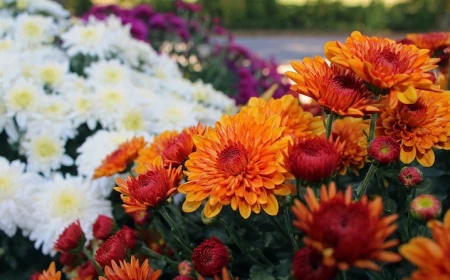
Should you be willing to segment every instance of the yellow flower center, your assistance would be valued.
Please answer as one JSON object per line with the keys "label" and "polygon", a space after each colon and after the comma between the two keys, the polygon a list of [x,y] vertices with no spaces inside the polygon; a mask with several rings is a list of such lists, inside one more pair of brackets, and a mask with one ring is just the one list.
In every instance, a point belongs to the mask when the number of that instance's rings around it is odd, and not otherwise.
{"label": "yellow flower center", "polygon": [[60,150],[57,144],[52,139],[48,138],[41,138],[36,141],[34,149],[36,154],[41,158],[51,158],[59,154]]}
{"label": "yellow flower center", "polygon": [[176,121],[180,120],[183,116],[182,112],[176,107],[171,107],[166,110],[165,115],[166,119],[170,121]]}
{"label": "yellow flower center", "polygon": [[61,113],[62,111],[62,107],[57,104],[52,104],[48,106],[47,106],[44,111],[46,113],[53,115],[57,115]]}
{"label": "yellow flower center", "polygon": [[32,21],[29,21],[24,24],[23,29],[24,33],[29,37],[36,37],[40,36],[43,32],[42,28],[39,25]]}
{"label": "yellow flower center", "polygon": [[144,119],[141,113],[140,112],[130,111],[130,112],[126,114],[122,120],[122,122],[126,130],[134,131],[143,130],[144,128]]}
{"label": "yellow flower center", "polygon": [[62,190],[57,196],[54,202],[54,207],[55,215],[60,216],[67,217],[76,216],[78,212],[81,207],[81,201],[79,196],[71,190]]}
{"label": "yellow flower center", "polygon": [[28,5],[27,0],[17,0],[16,3],[16,5],[17,9],[21,10],[25,9]]}
{"label": "yellow flower center", "polygon": [[13,104],[18,107],[22,109],[24,109],[28,107],[33,102],[35,97],[34,96],[32,92],[31,92],[27,89],[20,89],[13,92],[12,101]]}
{"label": "yellow flower center", "polygon": [[162,80],[166,80],[166,76],[163,70],[159,68],[158,67],[155,71],[155,77]]}
{"label": "yellow flower center", "polygon": [[105,78],[106,82],[112,83],[115,84],[121,81],[122,79],[122,74],[116,69],[107,69],[104,74],[105,74]]}
{"label": "yellow flower center", "polygon": [[91,103],[89,99],[82,97],[78,99],[76,103],[76,108],[77,106],[78,111],[84,113],[89,111],[91,107]]}
{"label": "yellow flower center", "polygon": [[12,45],[12,41],[7,39],[3,39],[5,40],[0,40],[0,50],[5,51],[10,49]]}
{"label": "yellow flower center", "polygon": [[13,185],[12,179],[5,174],[6,175],[0,175],[0,197],[5,197],[8,195],[12,194],[13,190],[14,190]]}
{"label": "yellow flower center", "polygon": [[53,85],[58,82],[62,75],[62,73],[55,67],[51,66],[47,66],[42,68],[39,74],[41,80],[48,84]]}
{"label": "yellow flower center", "polygon": [[422,208],[429,208],[433,206],[433,201],[431,199],[427,198],[422,198],[419,202],[419,206]]}
{"label": "yellow flower center", "polygon": [[35,68],[31,65],[23,65],[22,68],[22,76],[25,78],[30,78],[32,75],[34,69],[32,68]]}
{"label": "yellow flower center", "polygon": [[103,96],[103,100],[105,105],[108,106],[113,106],[119,104],[122,100],[122,96],[120,92],[112,90],[108,90],[110,91],[105,92]]}
{"label": "yellow flower center", "polygon": [[90,27],[87,27],[83,29],[81,33],[81,38],[86,41],[90,41],[95,40],[97,39],[98,35],[95,29],[94,29]]}

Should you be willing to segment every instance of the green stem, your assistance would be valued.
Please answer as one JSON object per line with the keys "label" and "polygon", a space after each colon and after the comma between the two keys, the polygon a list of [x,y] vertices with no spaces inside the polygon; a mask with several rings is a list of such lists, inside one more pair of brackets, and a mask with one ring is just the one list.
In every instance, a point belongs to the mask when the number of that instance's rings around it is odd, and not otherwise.
{"label": "green stem", "polygon": [[335,117],[335,113],[334,112],[330,112],[328,115],[326,123],[326,137],[328,140],[331,134],[333,121]]}
{"label": "green stem", "polygon": [[[408,211],[407,224],[408,237],[411,239],[412,237],[412,221],[410,211]],[[415,198],[416,194],[416,189],[415,186],[412,190],[410,197],[408,200],[409,209],[411,207],[411,203],[414,198]]]}
{"label": "green stem", "polygon": [[295,237],[292,228],[289,211],[289,207],[285,206],[287,207],[284,207],[284,213],[283,217],[285,221],[285,225],[288,236],[291,241],[292,245],[295,250],[299,250],[298,245],[295,239]]}
{"label": "green stem", "polygon": [[338,279],[343,280],[347,280],[346,272],[345,271],[341,271],[341,272],[338,277]]}
{"label": "green stem", "polygon": [[364,179],[360,184],[357,189],[357,191],[356,200],[360,200],[362,197],[366,192],[368,186],[372,178],[375,174],[378,168],[375,164],[372,164],[369,169]]}
{"label": "green stem", "polygon": [[[376,124],[378,117],[378,113],[373,113],[371,117],[370,126],[368,142],[370,146],[370,144],[374,138],[375,134]],[[377,100],[377,102],[380,98],[380,94],[379,93],[375,93],[375,100]]]}
{"label": "green stem", "polygon": [[152,250],[143,244],[142,244],[140,248],[141,253],[142,253],[150,257],[152,257],[156,258],[160,260],[163,260],[169,263],[174,265],[178,265],[178,262],[172,260],[165,256],[161,255],[158,253]]}
{"label": "green stem", "polygon": [[228,234],[228,235],[232,241],[239,249],[242,253],[247,255],[251,260],[260,265],[264,266],[267,265],[263,263],[258,260],[252,256],[252,254],[248,252],[247,251],[240,242],[238,237],[234,234],[234,230],[233,232],[228,225],[227,220],[226,222],[223,218],[219,218],[219,220],[225,228]]}
{"label": "green stem", "polygon": [[94,266],[96,270],[99,275],[99,276],[103,276],[104,274],[102,269],[97,263],[94,258],[92,253],[85,247],[83,247],[82,251],[86,256],[88,259]]}
{"label": "green stem", "polygon": [[187,253],[192,254],[192,250],[190,248],[183,239],[181,234],[176,226],[175,222],[172,219],[165,208],[166,207],[161,207],[159,211],[160,213],[169,225],[170,227],[174,237],[179,243],[182,247]]}
{"label": "green stem", "polygon": [[297,195],[300,199],[300,200],[304,199],[304,195],[302,185],[301,187],[301,183],[299,179],[296,179],[296,185]]}

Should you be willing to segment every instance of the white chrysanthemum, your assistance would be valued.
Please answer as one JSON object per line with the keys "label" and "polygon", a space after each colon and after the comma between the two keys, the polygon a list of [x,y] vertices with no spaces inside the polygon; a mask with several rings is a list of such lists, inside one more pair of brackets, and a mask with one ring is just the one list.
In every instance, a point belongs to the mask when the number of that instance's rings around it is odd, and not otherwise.
{"label": "white chrysanthemum", "polygon": [[196,108],[197,104],[192,102],[185,101],[180,98],[171,97],[167,96],[156,104],[152,112],[154,115],[154,117],[159,121],[152,126],[152,131],[158,134],[166,130],[180,130],[186,127],[192,126],[198,124]]}
{"label": "white chrysanthemum", "polygon": [[16,232],[18,225],[20,226],[21,215],[20,214],[24,206],[20,199],[25,190],[33,181],[34,176],[24,173],[25,165],[18,160],[9,163],[7,159],[0,157],[0,213],[1,217],[0,222],[0,230],[4,231],[8,236],[12,237]]}
{"label": "white chrysanthemum", "polygon": [[67,49],[67,53],[71,56],[82,54],[86,55],[95,56],[102,58],[112,50],[112,41],[119,38],[112,38],[107,31],[104,23],[98,22],[94,24],[81,25],[80,23],[73,26],[65,33],[61,35],[63,42],[63,47]]}
{"label": "white chrysanthemum", "polygon": [[5,130],[9,138],[9,142],[15,142],[18,140],[19,136],[14,121],[12,117],[7,115],[7,109],[4,103],[0,103],[0,134],[4,130]]}
{"label": "white chrysanthemum", "polygon": [[21,14],[17,18],[15,25],[15,37],[22,45],[36,46],[40,44],[51,42],[54,38],[55,28],[52,18],[36,15]]}
{"label": "white chrysanthemum", "polygon": [[34,84],[20,78],[5,94],[5,102],[7,109],[8,115],[12,116],[15,115],[19,127],[24,128],[29,117],[31,113],[35,112],[39,101],[42,98],[43,94],[42,90]]}
{"label": "white chrysanthemum", "polygon": [[54,87],[61,83],[68,69],[68,64],[66,63],[50,62],[45,62],[37,67],[35,75],[38,80],[42,83]]}
{"label": "white chrysanthemum", "polygon": [[108,128],[113,128],[119,117],[117,114],[121,107],[126,107],[129,99],[129,89],[124,89],[126,88],[116,86],[116,87],[107,85],[99,87],[95,93],[95,106],[96,104],[95,112],[103,127]]}
{"label": "white chrysanthemum", "polygon": [[70,14],[67,10],[66,10],[59,4],[53,1],[49,0],[26,0],[28,1],[28,5],[27,10],[32,13],[43,13],[51,15],[57,18],[65,18],[71,15]]}
{"label": "white chrysanthemum", "polygon": [[18,76],[20,72],[19,61],[19,56],[14,53],[8,52],[0,52],[0,90],[0,96],[4,95],[4,89],[9,89],[14,79]]}
{"label": "white chrysanthemum", "polygon": [[176,79],[180,79],[182,78],[182,74],[175,61],[165,54],[161,54],[158,58],[158,59],[153,61],[152,67],[151,70],[151,74],[158,79],[164,81],[168,81],[170,84],[170,80]]}
{"label": "white chrysanthemum", "polygon": [[15,41],[8,37],[7,37],[0,39],[0,52],[11,51],[12,51],[18,47],[15,46],[16,42]]}
{"label": "white chrysanthemum", "polygon": [[0,13],[0,36],[4,36],[6,34],[10,34],[14,26],[14,20],[7,14]]}
{"label": "white chrysanthemum", "polygon": [[77,127],[85,122],[90,130],[94,130],[97,124],[96,113],[94,112],[95,104],[95,100],[93,94],[76,91],[71,94],[67,96],[72,107],[74,115],[74,126]]}
{"label": "white chrysanthemum", "polygon": [[93,135],[87,138],[86,141],[76,150],[79,154],[75,162],[78,167],[79,174],[92,178],[93,175],[96,168],[101,165],[102,160],[109,154],[116,150],[120,144],[126,141],[131,139],[135,134],[131,132],[112,132],[104,130],[99,130]]}
{"label": "white chrysanthemum", "polygon": [[50,130],[46,133],[37,134],[30,131],[26,136],[24,141],[22,143],[22,147],[27,158],[27,171],[36,172],[40,172],[47,177],[50,175],[51,171],[59,169],[61,165],[70,166],[73,164],[73,159],[65,154],[64,141],[59,136],[52,134]]}
{"label": "white chrysanthemum", "polygon": [[90,180],[79,177],[69,177],[63,178],[59,174],[42,186],[30,196],[30,207],[33,211],[31,216],[27,218],[31,221],[29,225],[30,229],[29,239],[35,242],[35,248],[38,249],[42,246],[42,253],[47,254],[55,255],[53,248],[54,244],[64,229],[74,221],[79,220],[82,228],[88,240],[93,239],[92,226],[99,215],[103,215],[112,216],[111,202],[104,198],[93,188]]}
{"label": "white chrysanthemum", "polygon": [[193,99],[203,104],[221,109],[225,111],[232,111],[236,107],[234,99],[231,98],[219,91],[215,90],[211,84],[206,84],[199,80],[194,83],[195,92],[193,96]]}
{"label": "white chrysanthemum", "polygon": [[199,105],[195,107],[196,114],[197,112],[197,117],[198,121],[204,125],[210,126],[214,126],[215,123],[220,119],[223,114],[223,111],[213,107],[206,107]]}
{"label": "white chrysanthemum", "polygon": [[169,81],[160,84],[160,85],[162,89],[163,90],[189,101],[192,101],[193,99],[194,94],[196,90],[192,83],[188,80],[183,78],[179,78],[179,79],[174,78]]}
{"label": "white chrysanthemum", "polygon": [[80,93],[92,93],[92,87],[91,87],[86,79],[77,75],[72,73],[67,73],[69,74],[64,75],[60,86],[58,86],[58,90],[60,93],[65,95],[69,97],[75,92]]}
{"label": "white chrysanthemum", "polygon": [[102,84],[113,85],[120,85],[125,84],[129,82],[129,69],[125,66],[118,60],[113,60],[107,61],[104,60],[91,64],[91,66],[85,70],[85,73],[88,74],[89,79],[96,83]]}
{"label": "white chrysanthemum", "polygon": [[131,131],[133,132],[148,131],[153,123],[149,117],[150,113],[142,106],[130,106],[123,109],[119,111],[119,120],[116,124],[116,128],[119,130]]}

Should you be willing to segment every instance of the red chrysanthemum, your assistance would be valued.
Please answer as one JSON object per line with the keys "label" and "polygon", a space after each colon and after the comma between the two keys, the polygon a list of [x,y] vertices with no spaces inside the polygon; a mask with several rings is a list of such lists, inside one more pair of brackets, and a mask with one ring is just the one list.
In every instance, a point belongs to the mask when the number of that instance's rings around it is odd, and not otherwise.
{"label": "red chrysanthemum", "polygon": [[80,222],[76,221],[71,224],[66,228],[64,230],[59,237],[54,246],[54,250],[61,252],[67,252],[78,249],[83,246],[86,239],[83,230],[81,229]]}
{"label": "red chrysanthemum", "polygon": [[89,261],[88,261],[83,264],[80,267],[78,271],[78,278],[82,280],[95,279],[98,275],[94,265]]}
{"label": "red chrysanthemum", "polygon": [[332,280],[337,273],[337,269],[332,266],[327,266],[322,263],[324,257],[320,253],[309,247],[305,247],[297,251],[294,256],[292,265],[293,275],[295,280]]}
{"label": "red chrysanthemum", "polygon": [[205,277],[212,277],[221,273],[222,268],[228,266],[229,260],[229,255],[227,247],[218,239],[215,237],[210,238],[212,239],[207,239],[200,244],[197,248],[195,248],[191,257],[195,268],[198,273]]}
{"label": "red chrysanthemum", "polygon": [[145,141],[143,137],[135,137],[128,141],[127,141],[119,146],[115,151],[110,154],[103,160],[101,165],[95,170],[93,178],[98,178],[106,176],[110,176],[121,172],[126,170],[129,164],[133,162],[138,156],[139,151],[146,145]]}
{"label": "red chrysanthemum", "polygon": [[116,233],[116,237],[117,236],[122,239],[128,248],[132,249],[136,246],[137,242],[137,232],[132,229],[128,227],[124,226],[123,228]]}
{"label": "red chrysanthemum", "polygon": [[399,181],[405,186],[409,188],[410,187],[416,186],[422,183],[423,179],[423,174],[418,168],[414,167],[404,167],[401,171],[399,175]]}
{"label": "red chrysanthemum", "polygon": [[333,144],[324,137],[322,136],[314,136],[316,137],[301,138],[297,138],[289,145],[287,155],[285,155],[285,166],[288,172],[294,176],[295,178],[311,182],[319,182],[329,177],[337,170],[339,163],[339,157],[338,152]]}
{"label": "red chrysanthemum", "polygon": [[193,269],[192,263],[188,261],[183,261],[178,264],[178,273],[181,275],[190,275]]}
{"label": "red chrysanthemum", "polygon": [[374,139],[369,148],[368,152],[369,156],[382,165],[386,165],[395,162],[399,159],[400,155],[400,146],[397,141],[393,138],[388,136],[379,136]]}
{"label": "red chrysanthemum", "polygon": [[312,189],[308,187],[305,197],[307,206],[297,200],[292,210],[297,219],[292,223],[306,235],[303,240],[304,244],[322,253],[324,265],[335,266],[341,270],[347,270],[351,267],[357,267],[365,269],[380,270],[376,262],[396,262],[401,260],[400,255],[386,250],[398,244],[398,240],[385,241],[398,227],[393,223],[399,215],[393,215],[382,217],[383,211],[383,204],[380,196],[369,202],[366,195],[360,201],[352,201],[352,188],[348,187],[345,193],[337,192],[335,184],[331,183],[328,189],[323,185],[320,191],[320,203]]}
{"label": "red chrysanthemum", "polygon": [[93,225],[93,234],[95,238],[103,240],[107,239],[111,234],[113,229],[114,224],[114,220],[111,218],[107,216],[103,215],[99,215]]}
{"label": "red chrysanthemum", "polygon": [[59,261],[62,265],[69,266],[72,264],[76,257],[75,255],[70,253],[64,252],[59,256]]}
{"label": "red chrysanthemum", "polygon": [[173,280],[195,280],[194,278],[186,275],[180,275],[176,276]]}
{"label": "red chrysanthemum", "polygon": [[176,169],[171,167],[165,168],[161,157],[157,156],[153,161],[147,163],[147,172],[141,174],[134,178],[130,176],[127,181],[119,177],[116,181],[119,186],[113,189],[121,193],[124,208],[127,213],[131,213],[139,211],[144,211],[148,208],[154,208],[159,206],[176,191],[181,178],[182,166],[180,166]]}
{"label": "red chrysanthemum", "polygon": [[430,33],[425,33],[407,34],[406,38],[413,42],[413,44],[417,46],[419,48],[428,49],[433,52],[439,49],[445,48],[446,47],[450,45],[450,32],[428,32]]}
{"label": "red chrysanthemum", "polygon": [[127,246],[123,240],[123,239],[115,235],[107,239],[95,253],[95,261],[103,267],[111,264],[112,260],[118,262],[126,257],[127,253]]}
{"label": "red chrysanthemum", "polygon": [[142,210],[141,211],[137,211],[129,214],[131,215],[133,219],[135,224],[141,226],[147,223],[150,219],[150,215],[148,211]]}

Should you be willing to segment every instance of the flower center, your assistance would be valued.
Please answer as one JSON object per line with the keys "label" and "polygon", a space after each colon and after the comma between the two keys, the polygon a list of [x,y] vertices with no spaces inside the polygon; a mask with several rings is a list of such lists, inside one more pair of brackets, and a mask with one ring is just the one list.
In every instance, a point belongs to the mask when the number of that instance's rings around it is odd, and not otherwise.
{"label": "flower center", "polygon": [[74,218],[76,217],[78,212],[81,208],[81,201],[79,196],[72,190],[62,190],[57,196],[54,202],[53,208],[54,210],[55,216],[57,216],[69,218],[69,217]]}
{"label": "flower center", "polygon": [[376,58],[376,61],[379,66],[384,67],[387,69],[392,69],[394,73],[396,73],[401,64],[399,60],[399,59],[398,55],[390,50],[385,49],[380,52]]}
{"label": "flower center", "polygon": [[40,78],[46,83],[52,85],[56,83],[60,79],[61,75],[61,73],[54,67],[44,67],[40,72]]}
{"label": "flower center", "polygon": [[81,97],[77,100],[76,105],[76,106],[79,112],[81,113],[85,113],[89,111],[91,107],[91,103],[89,99],[84,97]]}
{"label": "flower center", "polygon": [[431,208],[433,205],[433,201],[431,199],[427,198],[424,198],[419,201],[419,206],[422,208]]}
{"label": "flower center", "polygon": [[89,27],[85,27],[81,33],[81,38],[86,42],[93,41],[97,39],[98,35],[95,29]]}
{"label": "flower center", "polygon": [[248,162],[245,148],[240,144],[235,145],[227,147],[220,153],[218,161],[221,167],[224,171],[233,175],[239,175],[245,168]]}
{"label": "flower center", "polygon": [[0,199],[2,199],[6,198],[13,193],[14,189],[13,185],[13,181],[10,177],[5,174],[5,175],[0,176]]}
{"label": "flower center", "polygon": [[58,154],[59,150],[58,146],[55,142],[50,139],[43,138],[38,140],[37,141],[35,145],[35,152],[40,158],[44,158],[47,159],[52,158]]}
{"label": "flower center", "polygon": [[133,131],[144,130],[144,121],[143,117],[141,113],[137,111],[131,111],[126,114],[122,120],[122,123],[126,130]]}
{"label": "flower center", "polygon": [[164,169],[148,170],[147,173],[139,175],[136,180],[130,182],[129,188],[130,192],[137,200],[141,202],[145,202],[155,206],[165,199],[168,191],[169,182],[168,178],[167,173]]}
{"label": "flower center", "polygon": [[42,30],[39,25],[34,22],[26,22],[24,25],[23,29],[26,35],[30,37],[38,37],[41,33],[42,35]]}
{"label": "flower center", "polygon": [[[412,128],[421,126],[426,121],[430,121],[430,118],[427,118],[427,112],[428,108],[421,99],[420,97],[415,104],[400,104],[401,108],[399,109],[402,120],[410,127]],[[435,119],[431,119],[432,122]]]}
{"label": "flower center", "polygon": [[13,95],[13,101],[16,106],[22,109],[24,109],[26,108],[33,102],[34,98],[33,94],[28,90],[27,89],[23,89],[21,90],[17,90]]}
{"label": "flower center", "polygon": [[118,70],[114,69],[107,69],[105,72],[105,81],[111,83],[115,84],[121,81],[122,77],[121,73]]}

